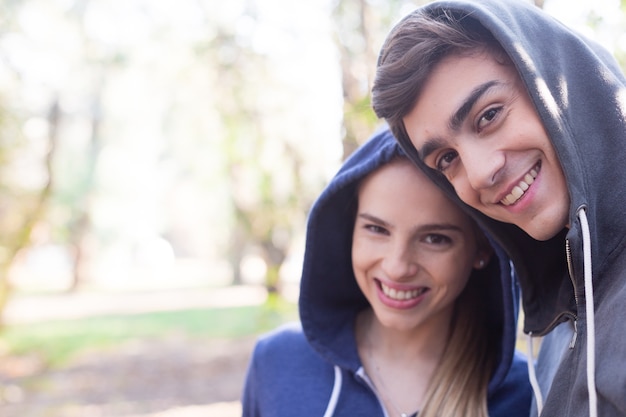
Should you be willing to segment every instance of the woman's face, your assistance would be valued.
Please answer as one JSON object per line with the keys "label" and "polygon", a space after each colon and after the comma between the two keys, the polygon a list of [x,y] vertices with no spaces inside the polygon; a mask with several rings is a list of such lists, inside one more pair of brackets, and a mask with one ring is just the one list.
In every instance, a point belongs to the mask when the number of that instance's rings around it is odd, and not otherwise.
{"label": "woman's face", "polygon": [[353,267],[358,285],[370,304],[378,320],[386,327],[402,331],[413,331],[425,326],[447,329],[455,301],[465,286],[473,268],[479,268],[486,264],[490,254],[489,249],[480,248],[477,242],[477,232],[471,220],[453,203],[420,171],[407,160],[401,159],[386,165],[366,177],[361,184],[358,193],[358,206],[353,234],[352,255]]}

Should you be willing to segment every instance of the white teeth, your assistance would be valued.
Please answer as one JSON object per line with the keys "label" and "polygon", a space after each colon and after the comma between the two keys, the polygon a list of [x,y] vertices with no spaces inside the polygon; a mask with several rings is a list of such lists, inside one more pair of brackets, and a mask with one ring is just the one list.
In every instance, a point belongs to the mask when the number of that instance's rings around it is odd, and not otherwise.
{"label": "white teeth", "polygon": [[517,199],[523,195],[524,194],[524,190],[519,186],[515,186],[517,187],[514,187],[511,193],[516,199]]}
{"label": "white teeth", "polygon": [[506,206],[511,205],[518,201],[524,194],[525,192],[534,181],[538,174],[538,169],[532,169],[524,176],[523,180],[518,183],[507,196],[503,198],[500,202]]}
{"label": "white teeth", "polygon": [[381,287],[385,295],[395,300],[407,300],[418,297],[420,295],[426,290],[424,289],[418,289],[405,291],[401,290],[397,290],[389,287],[382,283],[381,282]]}

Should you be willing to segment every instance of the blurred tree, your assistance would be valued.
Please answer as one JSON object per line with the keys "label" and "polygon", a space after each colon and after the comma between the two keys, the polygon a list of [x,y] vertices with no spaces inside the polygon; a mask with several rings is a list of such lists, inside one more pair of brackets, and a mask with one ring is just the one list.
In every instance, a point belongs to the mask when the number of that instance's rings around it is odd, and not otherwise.
{"label": "blurred tree", "polygon": [[[21,133],[20,127],[25,121],[17,117],[5,106],[0,107],[0,179],[0,247],[0,326],[2,322],[2,314],[8,301],[12,288],[9,278],[9,272],[18,254],[30,244],[32,231],[44,217],[53,184],[53,174],[52,165],[58,139],[58,127],[60,119],[58,100],[55,100],[50,106],[46,122],[47,127],[45,137],[41,138],[46,144],[41,158],[42,174],[44,178],[38,187],[22,183],[12,170],[18,166],[23,158],[37,157],[28,143],[27,139]],[[32,154],[27,157],[24,153]]]}
{"label": "blurred tree", "polygon": [[[176,3],[175,9],[163,2],[140,2],[16,0],[0,3],[0,271],[0,309],[8,293],[6,273],[16,255],[32,241],[33,231],[46,231],[46,243],[75,250],[73,288],[85,278],[85,262],[89,262],[89,242],[96,242],[98,256],[116,244],[111,262],[132,270],[134,244],[145,237],[166,236],[177,254],[192,257],[228,257],[236,282],[241,282],[241,262],[249,253],[262,257],[266,264],[266,286],[272,291],[279,288],[279,271],[303,226],[305,214],[335,165],[324,167],[320,149],[335,146],[325,139],[338,140],[331,128],[341,132],[344,159],[371,134],[378,122],[370,107],[370,91],[378,51],[390,27],[409,10],[425,1],[393,0],[329,0],[326,10],[317,2],[239,0],[217,7],[212,2],[189,0]],[[328,114],[337,112],[338,97],[315,97],[322,100],[298,110],[307,117],[293,116],[302,102],[311,101],[310,86],[321,80],[343,94],[342,121],[319,135],[314,125],[330,124]],[[590,26],[619,33],[625,22],[596,13],[588,18]],[[312,58],[316,50],[331,50],[334,45],[337,66]],[[271,19],[282,12],[287,23]],[[185,214],[164,213],[182,207]],[[198,194],[218,193],[214,200]],[[623,60],[623,52],[617,47],[616,55]],[[335,151],[332,164],[340,159]],[[546,9],[554,0],[545,0]],[[326,26],[331,25],[332,41]]]}
{"label": "blurred tree", "polygon": [[57,215],[67,219],[67,224],[58,224],[54,219],[50,219],[50,223],[56,225],[55,231],[57,241],[68,246],[72,257],[72,276],[66,291],[71,292],[77,291],[89,278],[90,246],[92,231],[92,209],[90,202],[97,188],[95,170],[103,146],[101,137],[102,107],[102,96],[105,89],[107,75],[120,61],[119,56],[121,52],[116,50],[113,57],[103,56],[95,51],[103,50],[98,43],[89,37],[85,15],[89,0],[78,1],[66,16],[68,24],[76,28],[75,34],[79,39],[82,71],[90,76],[91,81],[84,92],[86,105],[81,116],[88,126],[82,157],[77,161],[73,161],[73,168],[56,190],[53,199]]}
{"label": "blurred tree", "polygon": [[89,138],[86,145],[86,151],[82,160],[81,175],[74,176],[64,188],[57,191],[55,198],[57,210],[66,212],[66,216],[69,220],[68,224],[62,225],[62,230],[57,230],[57,234],[63,236],[58,240],[71,247],[72,261],[72,277],[67,289],[68,293],[76,291],[89,279],[90,246],[91,236],[94,233],[92,229],[90,201],[96,188],[95,169],[102,147],[100,134],[101,112],[101,96],[104,82],[98,82],[94,88],[92,103],[88,111],[89,129]]}
{"label": "blurred tree", "polygon": [[[252,32],[249,38],[236,34],[234,26],[218,29],[208,48],[208,57],[215,71],[212,95],[217,98],[216,109],[220,115],[223,135],[222,146],[224,170],[228,179],[230,200],[234,219],[232,224],[228,251],[235,285],[242,282],[242,262],[247,254],[256,253],[265,261],[265,285],[270,293],[280,293],[280,271],[293,241],[294,235],[304,222],[304,216],[312,200],[312,190],[307,189],[301,178],[300,171],[303,165],[299,150],[292,146],[291,140],[298,138],[297,132],[287,132],[275,127],[271,122],[285,112],[289,102],[280,97],[281,81],[270,71],[268,58],[252,46]],[[239,17],[253,22],[257,19],[253,8],[249,8],[246,15]],[[273,97],[278,103],[267,104],[267,97]]]}
{"label": "blurred tree", "polygon": [[[376,61],[376,36],[373,18],[374,11],[368,0],[336,0],[333,14],[335,42],[340,55],[342,89],[344,101],[343,134],[343,159],[350,155],[372,132],[377,120],[370,106],[370,92]],[[382,12],[375,15],[382,18]]]}
{"label": "blurred tree", "polygon": [[[9,102],[8,94],[3,90],[0,94],[0,326],[2,322],[2,316],[12,290],[12,286],[9,280],[9,273],[18,254],[29,245],[33,231],[44,216],[53,185],[53,174],[52,165],[58,137],[58,128],[61,116],[59,109],[58,97],[53,97],[48,107],[45,120],[32,118],[15,104]],[[10,33],[17,28],[15,11],[22,2],[13,2],[0,4],[0,35]],[[0,62],[4,64],[5,75],[16,83],[22,82],[23,74],[6,58],[4,50],[0,49]],[[27,122],[32,126],[39,126],[39,135],[28,135],[24,133]],[[24,168],[32,166],[33,162],[41,168],[35,173],[24,172]]]}
{"label": "blurred tree", "polygon": [[342,86],[344,102],[342,135],[343,151],[343,159],[347,158],[353,151],[371,135],[379,121],[371,108],[370,95],[379,50],[388,31],[405,10],[409,10],[429,1],[390,0],[386,1],[372,0],[335,0],[333,16],[334,28],[334,40],[340,56]]}

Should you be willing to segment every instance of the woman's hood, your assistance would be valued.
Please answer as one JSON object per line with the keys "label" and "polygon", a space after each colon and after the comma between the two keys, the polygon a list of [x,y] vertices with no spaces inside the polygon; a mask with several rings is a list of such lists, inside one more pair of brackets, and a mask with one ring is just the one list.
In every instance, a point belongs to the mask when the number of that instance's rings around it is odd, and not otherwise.
{"label": "woman's hood", "polygon": [[[357,187],[360,181],[371,172],[403,153],[390,131],[385,126],[351,155],[315,202],[309,214],[307,229],[306,245],[300,291],[300,315],[304,331],[312,346],[329,362],[355,372],[360,366],[353,334],[354,321],[357,313],[368,306],[368,302],[362,294],[354,277],[351,260],[351,242],[356,209]],[[498,365],[489,387],[497,386],[509,370],[515,347],[518,294],[518,290],[509,259],[501,248],[492,241],[496,254],[484,270],[473,271],[471,279],[489,280],[487,300],[495,329],[502,335],[502,340]]]}

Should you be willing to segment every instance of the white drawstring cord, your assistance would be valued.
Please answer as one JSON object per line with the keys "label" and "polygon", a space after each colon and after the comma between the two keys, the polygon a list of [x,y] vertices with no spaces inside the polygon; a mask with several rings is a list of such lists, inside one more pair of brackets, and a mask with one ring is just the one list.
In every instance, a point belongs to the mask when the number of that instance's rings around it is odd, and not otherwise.
{"label": "white drawstring cord", "polygon": [[535,371],[534,360],[533,351],[534,353],[533,346],[532,333],[529,333],[527,336],[528,359],[527,362],[530,382],[534,394],[537,405],[538,412],[538,416],[540,415],[543,408],[543,399],[541,391],[538,382]]}
{"label": "white drawstring cord", "polygon": [[333,414],[337,405],[342,383],[342,378],[341,369],[335,365],[334,368],[334,383],[330,399],[323,417],[332,417]]}
{"label": "white drawstring cord", "polygon": [[589,228],[585,210],[582,209],[577,212],[581,222],[583,243],[584,279],[587,325],[587,381],[589,401],[589,413],[590,417],[597,417],[597,396],[595,380],[595,320],[591,256],[591,242]]}

